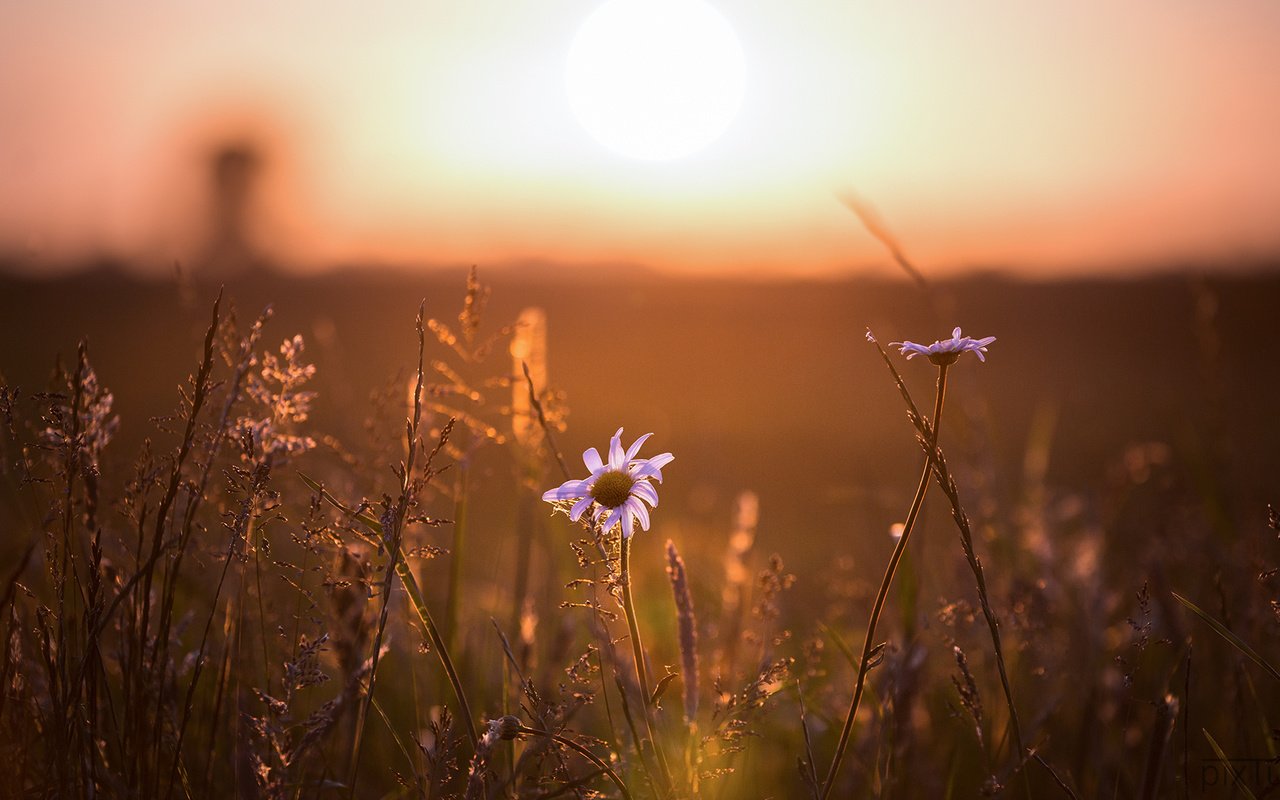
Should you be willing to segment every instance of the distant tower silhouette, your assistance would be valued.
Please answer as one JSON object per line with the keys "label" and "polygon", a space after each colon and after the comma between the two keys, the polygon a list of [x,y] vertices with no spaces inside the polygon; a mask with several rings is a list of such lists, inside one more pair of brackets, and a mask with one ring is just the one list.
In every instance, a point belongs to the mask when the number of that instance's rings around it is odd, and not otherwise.
{"label": "distant tower silhouette", "polygon": [[256,147],[247,141],[233,141],[214,148],[209,157],[210,199],[210,217],[207,243],[202,272],[213,276],[230,277],[244,274],[261,265],[251,234],[254,195],[263,159]]}

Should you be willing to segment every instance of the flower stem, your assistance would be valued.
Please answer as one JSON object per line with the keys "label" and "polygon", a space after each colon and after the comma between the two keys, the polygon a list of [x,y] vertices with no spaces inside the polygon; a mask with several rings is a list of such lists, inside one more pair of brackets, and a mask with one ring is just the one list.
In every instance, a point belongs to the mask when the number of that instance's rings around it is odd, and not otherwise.
{"label": "flower stem", "polygon": [[670,794],[671,782],[671,775],[661,746],[655,734],[655,727],[652,715],[652,695],[636,616],[631,588],[630,569],[630,537],[622,536],[620,547],[620,571],[623,595],[624,612],[628,625],[630,638],[638,681],[642,696],[642,705],[646,730],[658,762],[663,784],[662,791],[663,796]]}
{"label": "flower stem", "polygon": [[938,437],[940,419],[945,400],[948,364],[940,364],[939,369],[932,425],[932,437],[917,489],[908,512],[901,535],[890,557],[869,618],[853,696],[831,765],[819,795],[820,800],[826,800],[830,795],[842,761],[860,704],[875,644],[875,633],[895,574],[903,556],[929,487]]}

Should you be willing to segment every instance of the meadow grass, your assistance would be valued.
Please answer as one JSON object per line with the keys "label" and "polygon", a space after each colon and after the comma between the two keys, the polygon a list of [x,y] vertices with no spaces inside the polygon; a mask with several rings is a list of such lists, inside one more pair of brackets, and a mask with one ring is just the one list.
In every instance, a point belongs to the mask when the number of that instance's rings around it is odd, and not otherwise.
{"label": "meadow grass", "polygon": [[[949,374],[978,365],[938,364],[932,415],[919,411],[898,361],[872,340],[889,372],[883,402],[904,404],[903,448],[920,447],[921,472],[895,541],[880,531],[849,531],[883,541],[887,564],[877,588],[846,563],[840,541],[817,574],[793,575],[780,555],[758,551],[759,498],[744,489],[718,535],[667,537],[662,504],[652,510],[654,528],[625,538],[589,514],[572,524],[536,498],[576,472],[557,444],[566,431],[566,400],[550,386],[545,315],[531,309],[509,324],[487,325],[487,288],[471,272],[456,325],[417,315],[417,363],[368,396],[366,436],[347,442],[311,426],[313,368],[300,335],[269,347],[270,308],[245,326],[219,295],[176,403],[126,469],[110,448],[121,422],[85,343],[41,392],[0,384],[0,476],[6,537],[0,591],[4,644],[0,667],[0,797],[157,797],[700,798],[824,798],[1265,796],[1280,784],[1276,709],[1280,707],[1280,522],[1273,511],[1262,526],[1223,517],[1154,449],[1126,454],[1127,477],[1109,499],[1057,494],[1042,485],[1003,494],[983,479],[975,427]],[[472,541],[480,457],[510,469],[510,557],[502,559]],[[950,545],[922,536],[934,485],[950,518]],[[462,558],[505,564],[505,578],[479,582]],[[823,603],[794,601],[796,581],[820,584]],[[659,492],[686,480],[676,459]],[[804,536],[785,519],[768,521],[789,536]]]}

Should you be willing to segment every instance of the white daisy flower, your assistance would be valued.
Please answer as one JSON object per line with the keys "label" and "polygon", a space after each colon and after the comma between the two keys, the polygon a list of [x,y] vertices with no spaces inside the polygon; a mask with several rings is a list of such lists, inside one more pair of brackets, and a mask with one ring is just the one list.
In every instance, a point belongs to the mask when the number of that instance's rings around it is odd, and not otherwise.
{"label": "white daisy flower", "polygon": [[[989,345],[997,339],[992,336],[976,340],[970,337],[962,336],[960,327],[955,327],[951,339],[936,341],[928,346],[908,341],[890,343],[890,346],[899,347],[900,351],[908,360],[917,355],[925,355],[934,365],[943,366],[953,364],[962,352],[973,352],[981,362],[985,362],[985,354]],[[868,331],[868,339],[874,340]]]}
{"label": "white daisy flower", "polygon": [[593,518],[597,523],[603,519],[601,530],[608,531],[616,524],[621,524],[624,538],[632,537],[637,519],[644,531],[651,527],[648,506],[657,507],[658,495],[650,483],[650,478],[662,482],[662,468],[675,458],[670,452],[647,458],[636,458],[641,447],[652,434],[645,434],[624,450],[621,439],[623,429],[619,428],[611,439],[608,462],[603,461],[595,447],[586,450],[582,458],[590,474],[585,480],[568,480],[557,488],[544,492],[542,499],[550,503],[575,501],[569,511],[570,520],[577,521],[593,505]]}

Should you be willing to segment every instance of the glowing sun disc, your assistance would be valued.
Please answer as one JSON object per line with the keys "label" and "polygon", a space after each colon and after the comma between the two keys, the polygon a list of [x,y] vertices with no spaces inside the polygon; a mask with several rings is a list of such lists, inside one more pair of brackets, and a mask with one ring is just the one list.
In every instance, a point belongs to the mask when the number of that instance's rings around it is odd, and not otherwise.
{"label": "glowing sun disc", "polygon": [[572,43],[566,69],[567,93],[576,118],[593,138],[617,153],[644,160],[668,160],[688,155],[712,143],[728,129],[743,102],[746,71],[742,50],[731,26],[716,10],[701,0],[607,0],[585,20]]}

